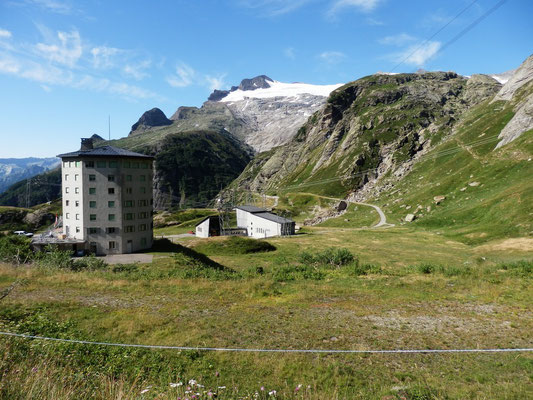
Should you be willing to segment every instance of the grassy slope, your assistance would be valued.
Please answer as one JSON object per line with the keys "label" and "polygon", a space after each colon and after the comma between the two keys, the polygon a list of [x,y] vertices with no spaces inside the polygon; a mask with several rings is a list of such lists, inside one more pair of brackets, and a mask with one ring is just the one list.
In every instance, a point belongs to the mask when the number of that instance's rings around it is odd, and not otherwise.
{"label": "grassy slope", "polygon": [[[190,245],[204,251],[217,262],[244,275],[234,279],[184,279],[170,254],[180,249],[163,249],[157,252],[153,265],[125,269],[79,273],[4,266],[0,267],[0,287],[6,286],[16,279],[25,278],[28,284],[15,290],[3,303],[4,310],[18,310],[22,307],[41,316],[28,326],[37,333],[133,343],[268,348],[348,348],[352,349],[514,347],[529,347],[533,321],[529,311],[533,305],[531,295],[531,273],[497,267],[498,263],[533,257],[526,251],[505,252],[473,247],[410,227],[385,230],[362,230],[314,227],[292,238],[268,239],[278,249],[271,253],[227,254],[205,241],[193,240]],[[4,380],[12,385],[26,375],[27,385],[40,386],[32,378],[31,369],[38,364],[50,385],[70,387],[76,376],[67,365],[56,366],[61,351],[80,361],[84,379],[73,392],[80,398],[86,385],[97,385],[97,392],[87,390],[87,397],[107,398],[113,373],[123,374],[115,384],[133,388],[129,398],[140,398],[139,391],[149,385],[156,387],[143,397],[173,398],[168,383],[181,379],[197,379],[208,387],[222,385],[237,389],[239,397],[263,387],[279,390],[282,398],[293,398],[294,387],[301,383],[312,388],[304,398],[381,398],[388,395],[400,397],[402,389],[412,399],[419,392],[433,398],[526,398],[531,395],[530,376],[533,371],[533,358],[527,354],[397,355],[337,355],[249,354],[124,350],[113,352],[91,350],[83,360],[84,347],[48,345],[44,348],[36,342],[33,346],[34,355],[16,365],[24,373],[11,375]],[[369,275],[357,276],[348,268],[328,270],[322,280],[277,280],[271,272],[284,266],[297,265],[302,248],[315,253],[332,246],[346,247],[359,256],[361,263],[376,266]],[[16,357],[18,340],[0,339],[5,371],[11,371],[9,357]],[[412,266],[422,263],[445,266],[444,272],[424,273]],[[48,327],[46,320],[70,323],[60,332]],[[48,366],[40,364],[40,352],[44,349]],[[91,359],[101,357],[106,361],[93,366]],[[227,239],[213,238],[211,244]]]}
{"label": "grassy slope", "polygon": [[[433,231],[437,230],[449,237],[473,244],[501,238],[516,237],[532,235],[533,229],[533,216],[531,210],[531,198],[533,198],[533,180],[527,178],[533,176],[533,131],[526,132],[517,140],[497,150],[494,150],[499,132],[512,117],[512,105],[501,102],[485,104],[475,109],[464,119],[455,136],[438,146],[419,161],[408,175],[396,185],[393,191],[380,197],[377,202],[383,205],[389,218],[396,223],[400,222],[406,214],[415,210],[419,205],[423,207],[419,214],[423,214],[413,223],[418,227]],[[434,205],[433,196],[447,196],[440,205]],[[479,182],[479,186],[469,186],[474,182]],[[402,206],[411,206],[409,212]],[[432,208],[430,212],[426,210],[428,206]]]}

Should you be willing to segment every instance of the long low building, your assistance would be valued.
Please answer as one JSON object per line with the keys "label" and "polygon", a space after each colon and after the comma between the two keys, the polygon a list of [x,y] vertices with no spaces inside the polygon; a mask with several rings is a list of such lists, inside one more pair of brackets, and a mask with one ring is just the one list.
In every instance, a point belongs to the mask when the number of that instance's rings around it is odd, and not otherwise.
{"label": "long low building", "polygon": [[277,236],[286,236],[295,234],[295,222],[289,219],[277,215],[267,211],[267,210],[253,206],[237,206],[236,208],[237,224],[238,228],[246,229],[248,237],[263,238]]}

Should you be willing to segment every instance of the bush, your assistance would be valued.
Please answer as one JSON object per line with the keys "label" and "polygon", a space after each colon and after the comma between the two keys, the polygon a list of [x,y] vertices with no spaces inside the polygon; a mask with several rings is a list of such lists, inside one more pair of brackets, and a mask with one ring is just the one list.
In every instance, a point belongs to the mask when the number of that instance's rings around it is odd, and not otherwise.
{"label": "bush", "polygon": [[300,255],[299,260],[302,264],[327,267],[334,267],[338,268],[345,265],[358,262],[357,258],[347,249],[343,248],[329,248],[321,252],[319,252],[314,255],[308,252],[302,252]]}
{"label": "bush", "polygon": [[508,271],[516,275],[523,276],[528,276],[532,274],[533,270],[533,261],[522,260],[517,262],[511,263],[500,264],[498,267],[501,269]]}
{"label": "bush", "polygon": [[278,282],[285,281],[291,281],[304,279],[307,280],[320,280],[325,277],[325,273],[314,267],[306,265],[294,266],[296,265],[281,265],[273,268],[272,273],[273,280]]}
{"label": "bush", "polygon": [[36,253],[36,262],[38,266],[45,268],[73,269],[72,268],[73,263],[72,258],[72,251],[64,251],[60,250],[56,247],[48,245],[43,252]]}
{"label": "bush", "polygon": [[353,265],[349,267],[349,272],[357,276],[372,274],[379,274],[382,272],[380,267],[370,264],[364,264],[354,263]]}
{"label": "bush", "polygon": [[26,263],[32,260],[34,256],[34,254],[30,246],[30,239],[24,236],[12,235],[0,236],[0,260],[8,263],[21,264]]}
{"label": "bush", "polygon": [[422,264],[417,266],[416,265],[416,270],[420,273],[427,274],[431,274],[437,271],[437,267],[431,264]]}
{"label": "bush", "polygon": [[99,270],[104,269],[108,266],[103,260],[98,258],[92,255],[75,260],[70,267],[73,271],[90,270]]}

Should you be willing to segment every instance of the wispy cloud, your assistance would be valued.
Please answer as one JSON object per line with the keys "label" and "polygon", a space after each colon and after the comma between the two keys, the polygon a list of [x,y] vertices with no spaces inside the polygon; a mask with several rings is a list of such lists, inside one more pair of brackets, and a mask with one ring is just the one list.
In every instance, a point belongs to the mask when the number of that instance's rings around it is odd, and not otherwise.
{"label": "wispy cloud", "polygon": [[292,60],[296,59],[295,51],[294,48],[290,47],[284,49],[284,53],[285,57],[286,57]]}
{"label": "wispy cloud", "polygon": [[115,66],[115,57],[119,54],[123,52],[121,49],[111,47],[103,46],[99,46],[97,47],[93,47],[90,52],[92,56],[92,61],[94,68],[101,69],[106,69],[111,68]]}
{"label": "wispy cloud", "polygon": [[[52,90],[54,86],[70,87],[74,89],[104,92],[119,96],[130,101],[150,98],[160,100],[164,99],[153,91],[112,78],[105,78],[98,76],[103,69],[114,68],[118,72],[141,78],[147,72],[142,72],[143,67],[147,69],[150,65],[142,62],[127,69],[127,65],[121,65],[113,58],[121,54],[129,54],[128,51],[106,46],[90,46],[83,42],[78,31],[52,33],[46,27],[40,26],[39,29],[43,35],[44,41],[34,44],[16,43],[12,46],[0,46],[0,73],[35,82],[46,91]],[[83,49],[91,49],[88,53]],[[128,72],[122,72],[123,67]]]}
{"label": "wispy cloud", "polygon": [[220,89],[225,86],[225,82],[224,80],[226,76],[226,74],[221,74],[217,76],[205,75],[205,82],[207,86],[210,90]]}
{"label": "wispy cloud", "polygon": [[374,18],[369,17],[365,19],[365,23],[366,21],[367,25],[374,26],[382,26],[386,24],[382,21]]}
{"label": "wispy cloud", "polygon": [[404,33],[402,33],[395,35],[387,36],[378,40],[378,43],[385,45],[403,46],[404,45],[408,43],[412,42],[416,40],[416,38],[408,34]]}
{"label": "wispy cloud", "polygon": [[57,39],[56,43],[39,43],[34,47],[38,53],[50,61],[65,65],[70,67],[74,67],[79,58],[82,56],[83,51],[81,43],[81,39],[78,30],[74,30],[70,32],[57,32]]}
{"label": "wispy cloud", "polygon": [[382,0],[336,0],[330,7],[327,14],[330,17],[334,17],[340,12],[346,9],[355,9],[362,12],[370,12],[374,10],[379,4]]}
{"label": "wispy cloud", "polygon": [[6,39],[8,39],[12,37],[12,33],[10,31],[0,28],[0,40],[1,38]]}
{"label": "wispy cloud", "polygon": [[167,77],[167,82],[173,87],[182,88],[180,87],[185,87],[189,86],[193,84],[196,72],[193,68],[183,62],[179,62],[175,69],[175,73]]}
{"label": "wispy cloud", "polygon": [[430,41],[421,44],[413,45],[409,47],[403,51],[398,53],[392,54],[390,58],[394,61],[399,63],[403,63],[415,66],[420,67],[424,66],[427,61],[435,56],[438,52],[442,45],[441,42],[435,41]]}
{"label": "wispy cloud", "polygon": [[314,0],[240,0],[239,4],[247,8],[255,10],[259,12],[260,16],[264,16],[271,17],[291,13]]}
{"label": "wispy cloud", "polygon": [[46,10],[54,13],[68,15],[72,13],[74,9],[70,3],[64,1],[54,0],[25,0],[22,2],[32,6],[37,6]]}
{"label": "wispy cloud", "polygon": [[337,51],[325,51],[318,55],[319,59],[320,59],[327,64],[331,65],[340,63],[342,60],[346,58],[346,56],[344,53]]}
{"label": "wispy cloud", "polygon": [[146,70],[151,67],[152,61],[147,59],[146,60],[142,60],[136,63],[126,64],[123,68],[123,73],[127,76],[139,81],[149,76],[150,75]]}

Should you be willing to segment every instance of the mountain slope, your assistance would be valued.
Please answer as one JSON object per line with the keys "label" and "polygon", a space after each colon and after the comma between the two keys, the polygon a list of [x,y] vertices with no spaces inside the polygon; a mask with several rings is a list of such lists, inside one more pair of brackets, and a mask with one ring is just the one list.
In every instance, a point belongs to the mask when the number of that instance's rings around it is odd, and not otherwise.
{"label": "mountain slope", "polygon": [[47,171],[56,167],[59,163],[59,159],[54,157],[52,158],[25,158],[17,159],[13,158],[5,159],[0,159],[0,193],[2,193],[10,186],[15,183],[24,179],[29,178]]}

